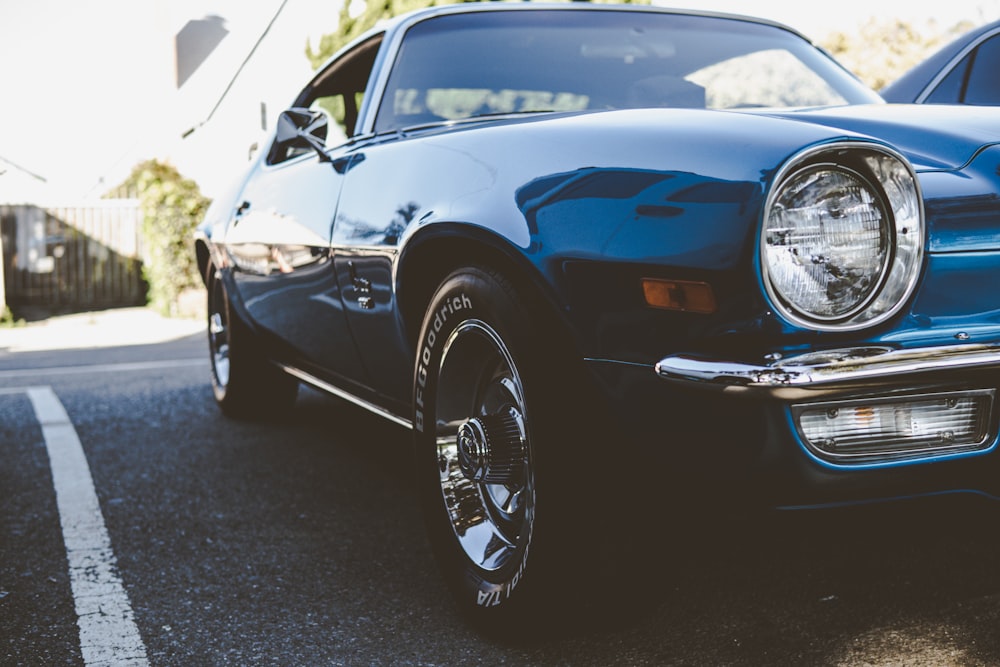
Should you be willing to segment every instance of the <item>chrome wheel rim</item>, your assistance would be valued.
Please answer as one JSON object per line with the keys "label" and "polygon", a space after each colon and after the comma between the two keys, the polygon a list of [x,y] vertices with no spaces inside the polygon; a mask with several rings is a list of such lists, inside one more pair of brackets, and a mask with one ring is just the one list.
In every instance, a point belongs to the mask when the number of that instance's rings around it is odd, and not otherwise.
{"label": "chrome wheel rim", "polygon": [[221,387],[225,387],[229,384],[230,370],[230,345],[228,319],[225,310],[225,295],[219,279],[213,279],[208,318],[208,333],[213,372],[217,384]]}
{"label": "chrome wheel rim", "polygon": [[[478,568],[493,572],[512,562],[521,547],[529,542],[534,518],[534,482],[523,390],[519,373],[505,344],[493,328],[478,319],[464,322],[450,335],[443,348],[438,377],[436,435],[437,459],[442,497],[456,539],[469,560]],[[476,445],[486,445],[485,440],[494,442],[493,451],[476,459]],[[493,434],[478,438],[484,431]]]}

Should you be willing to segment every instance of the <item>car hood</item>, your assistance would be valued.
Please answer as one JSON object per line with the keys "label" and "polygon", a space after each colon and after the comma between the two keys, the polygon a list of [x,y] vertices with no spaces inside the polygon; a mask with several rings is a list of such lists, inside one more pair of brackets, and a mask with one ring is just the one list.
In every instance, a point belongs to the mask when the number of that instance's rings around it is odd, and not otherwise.
{"label": "car hood", "polygon": [[962,168],[985,146],[1000,143],[1000,116],[995,108],[966,106],[879,104],[774,112],[768,112],[763,115],[811,123],[867,136],[887,144],[904,154],[918,171],[955,170]]}

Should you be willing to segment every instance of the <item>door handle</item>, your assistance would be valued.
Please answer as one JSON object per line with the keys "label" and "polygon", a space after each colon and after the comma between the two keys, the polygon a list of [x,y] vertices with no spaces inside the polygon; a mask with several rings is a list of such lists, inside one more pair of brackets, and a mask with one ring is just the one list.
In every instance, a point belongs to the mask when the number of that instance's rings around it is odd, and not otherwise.
{"label": "door handle", "polygon": [[353,261],[349,261],[348,264],[349,275],[353,286],[358,295],[357,300],[358,305],[364,310],[371,310],[375,308],[375,304],[374,299],[370,296],[371,292],[371,281],[358,275]]}
{"label": "door handle", "polygon": [[371,292],[371,281],[358,275],[353,261],[349,261],[348,264],[349,273],[353,287],[359,292],[367,294]]}

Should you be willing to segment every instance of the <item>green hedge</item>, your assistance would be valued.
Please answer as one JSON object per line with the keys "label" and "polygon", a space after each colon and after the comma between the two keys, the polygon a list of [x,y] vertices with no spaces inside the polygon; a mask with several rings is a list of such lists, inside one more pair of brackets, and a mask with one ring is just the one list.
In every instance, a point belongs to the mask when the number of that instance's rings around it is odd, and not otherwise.
{"label": "green hedge", "polygon": [[148,300],[150,306],[162,314],[172,316],[178,315],[178,296],[187,289],[201,286],[192,241],[193,230],[202,219],[211,200],[202,195],[196,183],[182,176],[173,165],[155,160],[149,160],[135,166],[127,180],[116,190],[116,194],[126,193],[139,198],[143,217],[142,230],[144,248],[143,265],[144,278],[149,285]]}

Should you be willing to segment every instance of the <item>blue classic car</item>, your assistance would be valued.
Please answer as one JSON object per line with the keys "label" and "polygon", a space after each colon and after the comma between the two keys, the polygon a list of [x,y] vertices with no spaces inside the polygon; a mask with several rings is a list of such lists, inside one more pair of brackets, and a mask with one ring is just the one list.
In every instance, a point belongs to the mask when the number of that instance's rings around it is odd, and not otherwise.
{"label": "blue classic car", "polygon": [[996,480],[1000,302],[992,282],[1000,272],[1000,115],[974,108],[888,105],[800,35],[776,23],[736,16],[645,7],[487,3],[428,9],[390,21],[346,47],[321,68],[280,118],[270,140],[230,194],[215,201],[197,235],[196,252],[208,291],[209,335],[215,397],[225,415],[257,418],[289,409],[301,382],[346,399],[413,432],[413,471],[434,553],[461,609],[485,628],[517,623],[596,584],[587,563],[615,554],[609,538],[625,520],[646,513],[646,532],[669,530],[674,512],[690,514],[704,500],[726,497],[773,507],[815,507],[963,490],[990,493]]}

